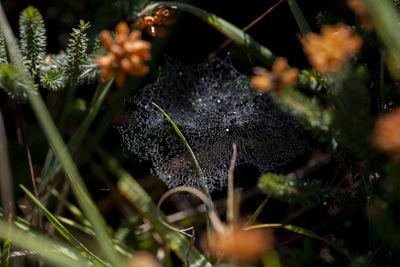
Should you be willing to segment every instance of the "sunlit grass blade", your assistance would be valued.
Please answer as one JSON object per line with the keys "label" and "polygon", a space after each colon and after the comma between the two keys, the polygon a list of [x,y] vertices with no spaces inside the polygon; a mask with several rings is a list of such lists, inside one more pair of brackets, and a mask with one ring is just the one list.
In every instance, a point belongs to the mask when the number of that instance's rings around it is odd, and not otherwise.
{"label": "sunlit grass blade", "polygon": [[311,29],[303,14],[298,5],[296,1],[297,0],[287,0],[287,1],[292,12],[294,16],[299,28],[302,35],[304,36],[308,33],[311,32]]}
{"label": "sunlit grass blade", "polygon": [[207,197],[209,198],[211,207],[213,206],[211,196],[207,185],[205,179],[203,172],[194,153],[183,134],[173,121],[164,110],[154,103],[152,103],[154,106],[158,108],[171,124],[173,127],[175,131],[181,139],[182,141],[185,145],[188,151],[194,162],[195,166],[197,170],[203,186],[203,190]]}
{"label": "sunlit grass blade", "polygon": [[[100,109],[104,102],[106,96],[111,88],[113,83],[113,79],[106,83],[104,87],[92,108],[89,111],[87,115],[83,121],[77,129],[67,144],[68,150],[71,152],[75,150],[87,132],[92,123],[97,115]],[[47,185],[61,169],[60,161],[53,157],[53,153],[50,152],[50,158],[48,159],[51,163],[47,169],[43,171],[42,181],[39,185],[39,192],[43,192],[43,191]]]}
{"label": "sunlit grass blade", "polygon": [[[76,266],[92,266],[91,262],[80,254],[76,249],[60,242],[37,233],[33,233],[29,231],[22,230],[14,226],[9,224],[5,220],[0,220],[0,239],[4,240],[8,238],[12,246],[18,247],[18,248],[36,252],[32,255],[44,261],[53,266],[67,267]],[[11,229],[11,233],[9,234],[10,229]]]}
{"label": "sunlit grass blade", "polygon": [[[114,176],[119,178],[118,187],[122,195],[132,203],[141,215],[145,218],[152,224],[155,231],[159,234],[182,261],[185,262],[187,250],[190,245],[189,240],[182,235],[169,229],[161,223],[157,216],[160,214],[165,221],[165,215],[161,214],[162,212],[158,212],[156,204],[151,199],[151,198],[129,173],[120,166],[116,159],[110,157],[103,151],[99,149],[97,154],[101,157],[103,164]],[[212,266],[200,252],[195,247],[190,250],[189,258],[190,266]]]}
{"label": "sunlit grass blade", "polygon": [[[86,234],[91,237],[95,238],[96,234],[93,232],[92,228],[88,227],[70,219],[60,216],[55,217],[62,223],[79,231]],[[130,257],[133,255],[133,252],[131,248],[130,248],[126,245],[115,239],[112,239],[114,243],[114,246],[117,251],[123,255]]]}
{"label": "sunlit grass blade", "polygon": [[368,8],[369,14],[371,15],[375,29],[377,34],[384,44],[388,50],[387,57],[387,62],[389,70],[394,79],[400,80],[400,37],[398,28],[400,17],[397,11],[394,6],[393,1],[385,0],[375,1],[377,0],[366,0],[364,1]]}
{"label": "sunlit grass blade", "polygon": [[68,210],[74,217],[76,220],[87,227],[93,228],[92,227],[89,222],[84,216],[79,208],[70,202],[66,199],[61,196],[54,188],[52,191],[52,193]]}
{"label": "sunlit grass blade", "polygon": [[11,246],[9,239],[7,238],[4,242],[2,248],[1,253],[2,251],[0,262],[0,266],[3,267],[8,267],[9,265],[9,258],[10,254]]}
{"label": "sunlit grass blade", "polygon": [[269,197],[267,197],[260,205],[257,209],[252,215],[247,222],[244,227],[250,226],[253,225],[256,220],[261,212],[263,210],[269,199]]}
{"label": "sunlit grass blade", "polygon": [[186,12],[188,12],[200,18],[212,26],[217,30],[230,39],[234,42],[248,49],[252,53],[269,66],[271,66],[275,58],[273,54],[270,50],[254,40],[251,36],[247,34],[239,28],[235,26],[229,22],[213,14],[202,9],[198,8],[186,3],[178,2],[163,1],[161,2],[153,2],[146,7],[144,9],[140,14],[144,14],[155,8],[160,5],[168,7],[175,7]]}
{"label": "sunlit grass blade", "polygon": [[[77,168],[72,159],[65,144],[64,143],[44,102],[40,95],[36,93],[32,93],[36,87],[31,77],[28,74],[22,79],[26,80],[26,85],[32,89],[28,95],[28,100],[32,108],[37,119],[45,134],[50,146],[54,151],[63,168],[65,174],[70,183],[75,196],[79,204],[91,223],[95,232],[103,253],[110,263],[116,266],[123,266],[124,262],[121,256],[115,250],[104,220],[91,197],[79,173]],[[3,9],[0,4],[0,27],[4,34],[7,46],[9,49],[11,61],[23,73],[28,73],[24,68],[21,54]]]}
{"label": "sunlit grass blade", "polygon": [[107,266],[105,263],[90,251],[78,240],[67,230],[55,216],[51,214],[51,212],[46,209],[43,205],[27,188],[20,184],[20,187],[42,212],[49,221],[64,238],[73,246],[80,251],[82,255],[86,257],[96,266]]}

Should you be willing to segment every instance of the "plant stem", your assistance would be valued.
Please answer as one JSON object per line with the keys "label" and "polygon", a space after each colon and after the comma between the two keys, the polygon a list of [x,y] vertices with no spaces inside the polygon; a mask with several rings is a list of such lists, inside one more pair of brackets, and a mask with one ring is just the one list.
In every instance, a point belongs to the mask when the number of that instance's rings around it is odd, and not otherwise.
{"label": "plant stem", "polygon": [[[25,154],[28,166],[29,174],[31,179],[33,192],[35,197],[39,199],[35,178],[31,156],[25,130],[22,112],[21,106],[19,102],[17,102],[17,118],[20,130]],[[34,211],[36,218],[36,223],[38,228],[42,230],[42,221],[41,216],[39,210],[35,207]]]}

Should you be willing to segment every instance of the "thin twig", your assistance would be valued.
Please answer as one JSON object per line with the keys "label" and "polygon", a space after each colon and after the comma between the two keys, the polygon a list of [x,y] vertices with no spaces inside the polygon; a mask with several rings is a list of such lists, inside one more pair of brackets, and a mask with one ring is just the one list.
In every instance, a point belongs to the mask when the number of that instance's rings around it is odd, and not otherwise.
{"label": "thin twig", "polygon": [[[26,158],[27,160],[29,172],[32,184],[33,193],[36,198],[39,199],[38,191],[37,190],[34,172],[29,148],[26,136],[23,119],[21,106],[19,102],[17,102],[17,118],[21,132],[22,140]],[[42,222],[40,214],[37,208],[35,208],[36,220],[38,221],[36,222],[39,229],[42,229]]]}
{"label": "thin twig", "polygon": [[[275,4],[266,11],[260,16],[254,20],[249,24],[242,28],[243,32],[245,32],[251,28],[262,19],[267,15],[270,13],[284,2],[285,2],[285,0],[281,0]],[[208,62],[217,56],[217,54],[221,51],[233,41],[230,39],[228,39],[222,43],[219,47],[208,55],[205,61],[206,62]]]}

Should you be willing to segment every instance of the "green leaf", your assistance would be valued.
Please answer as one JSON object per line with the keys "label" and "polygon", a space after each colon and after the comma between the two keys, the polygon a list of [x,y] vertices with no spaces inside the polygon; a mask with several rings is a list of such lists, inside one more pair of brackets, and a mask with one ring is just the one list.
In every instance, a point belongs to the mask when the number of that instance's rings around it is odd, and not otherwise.
{"label": "green leaf", "polygon": [[26,101],[31,91],[32,92],[36,92],[36,86],[32,88],[30,83],[26,84],[26,79],[22,78],[24,74],[20,72],[18,68],[17,68],[12,64],[4,64],[0,66],[0,85],[9,96],[13,99],[18,100],[22,102]]}
{"label": "green leaf", "polygon": [[290,231],[307,236],[308,237],[319,240],[324,242],[328,245],[334,248],[342,254],[350,263],[351,259],[350,254],[345,249],[330,241],[326,239],[321,237],[313,232],[303,228],[297,226],[291,225],[283,225],[283,228]]}
{"label": "green leaf", "polygon": [[[102,89],[101,93],[83,121],[73,135],[69,141],[67,147],[69,151],[74,151],[78,146],[81,141],[89,129],[89,128],[96,117],[100,109],[103,104],[106,97],[113,84],[113,79],[104,84],[103,91]],[[50,163],[49,167],[44,169],[42,176],[42,181],[39,186],[38,191],[42,193],[47,185],[54,177],[60,170],[62,165],[61,165],[60,161],[51,154],[50,158],[48,159]]]}
{"label": "green leaf", "polygon": [[374,0],[364,0],[365,3],[372,18],[373,23],[377,34],[387,48],[388,52],[387,62],[389,70],[393,78],[400,81],[400,43],[399,26],[400,18],[398,13],[394,6],[392,1],[388,0],[382,0],[378,1]]}
{"label": "green leaf", "polygon": [[362,206],[365,198],[364,192],[360,190],[354,192],[346,188],[344,189],[333,189],[328,186],[323,184],[320,180],[312,179],[298,179],[272,173],[265,174],[262,174],[259,179],[258,186],[262,192],[270,196],[270,197],[291,203],[299,203],[306,206],[317,207],[325,206],[338,207],[349,210]]}
{"label": "green leaf", "polygon": [[74,248],[53,239],[46,237],[41,234],[30,231],[22,230],[14,226],[9,224],[5,220],[0,220],[0,239],[4,240],[8,239],[13,246],[26,250],[35,252],[31,255],[37,258],[39,258],[53,266],[67,267],[76,266],[92,266],[91,262],[85,258]]}
{"label": "green leaf", "polygon": [[1,259],[0,262],[0,266],[3,267],[8,267],[9,265],[9,260],[11,245],[9,239],[6,239],[3,244],[2,251]]}
{"label": "green leaf", "polygon": [[296,1],[297,0],[287,0],[287,1],[292,12],[299,27],[300,31],[303,36],[307,35],[306,34],[311,32],[311,29],[305,18]]}
{"label": "green leaf", "polygon": [[290,87],[288,87],[280,93],[276,93],[272,92],[270,94],[274,102],[278,104],[279,108],[296,118],[299,123],[307,130],[309,130],[318,137],[322,141],[326,141],[329,137],[328,133],[332,119],[332,114],[328,111],[321,105],[316,97],[312,98],[307,97],[301,92]]}
{"label": "green leaf", "polygon": [[267,203],[269,199],[269,197],[267,197],[261,204],[254,213],[249,219],[246,223],[244,227],[246,227],[254,224],[254,223],[263,209]]}
{"label": "green leaf", "polygon": [[214,14],[208,12],[204,10],[193,6],[186,3],[178,2],[163,1],[161,2],[153,2],[147,6],[142,10],[141,14],[145,14],[150,11],[159,6],[170,7],[174,7],[186,12],[188,12],[200,18],[212,26],[217,30],[230,39],[234,42],[248,49],[252,53],[265,63],[266,65],[271,66],[274,61],[275,57],[271,51],[256,41],[249,35],[240,29],[229,22],[221,18]]}
{"label": "green leaf", "polygon": [[[182,261],[185,262],[187,251],[190,246],[189,241],[183,235],[171,230],[162,224],[158,218],[159,213],[156,204],[151,199],[151,198],[129,173],[120,166],[116,159],[110,157],[103,151],[99,149],[98,154],[102,160],[103,163],[110,171],[114,176],[119,178],[118,187],[120,191],[135,207],[143,217],[150,221],[154,229],[168,244],[171,248]],[[206,259],[194,246],[190,251],[189,258],[190,266],[212,266]],[[161,214],[161,216],[165,221],[165,215]]]}
{"label": "green leaf", "polygon": [[24,58],[24,62],[32,75],[36,75],[39,66],[44,59],[46,46],[46,33],[44,24],[42,16],[36,8],[30,6],[21,12],[19,20],[20,42],[22,54]]}
{"label": "green leaf", "polygon": [[36,199],[34,195],[27,189],[23,185],[19,185],[20,187],[42,212],[49,221],[62,236],[72,245],[78,250],[80,251],[82,255],[89,259],[95,266],[107,266],[105,263],[90,251],[81,243],[60,223],[56,217],[52,215],[38,199]]}

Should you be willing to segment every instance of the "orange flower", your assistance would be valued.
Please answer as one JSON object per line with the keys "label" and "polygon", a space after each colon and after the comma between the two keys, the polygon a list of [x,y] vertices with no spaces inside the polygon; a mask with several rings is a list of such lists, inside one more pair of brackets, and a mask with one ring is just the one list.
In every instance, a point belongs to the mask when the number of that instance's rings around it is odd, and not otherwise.
{"label": "orange flower", "polygon": [[307,56],[310,63],[319,73],[336,73],[340,71],[344,63],[361,49],[362,43],[362,39],[354,33],[354,31],[343,23],[339,23],[334,26],[326,25],[322,26],[321,30],[321,34],[310,33],[306,35],[303,41],[303,47],[304,51]]}
{"label": "orange flower", "polygon": [[96,61],[101,68],[101,72],[100,75],[103,79],[108,80],[115,76],[115,80],[118,87],[122,86],[125,82],[127,74],[130,74],[137,76],[144,76],[149,70],[148,66],[144,65],[144,61],[149,60],[151,56],[150,53],[151,44],[147,41],[142,40],[140,31],[135,30],[130,33],[128,25],[124,22],[120,22],[115,28],[117,37],[114,41],[109,31],[104,30],[99,34],[104,48],[110,52],[107,55],[98,57]]}
{"label": "orange flower", "polygon": [[400,162],[400,108],[398,108],[378,118],[375,124],[373,139],[373,145],[378,149],[387,153],[393,157],[396,162]]}
{"label": "orange flower", "polygon": [[272,72],[268,72],[265,68],[255,68],[254,72],[255,72],[256,76],[251,79],[251,84],[253,88],[260,93],[264,93],[270,91],[273,87],[277,93],[278,92],[282,91],[285,87],[293,85],[297,80],[299,72],[297,68],[288,68],[288,63],[286,59],[282,57],[278,57],[274,62],[272,66]]}
{"label": "orange flower", "polygon": [[244,223],[234,223],[231,225],[225,225],[222,231],[213,231],[210,236],[210,238],[207,243],[209,251],[213,257],[220,258],[225,261],[243,263],[247,263],[255,261],[261,258],[261,257],[271,246],[273,242],[273,236],[270,230],[260,228],[246,231],[242,229]]}
{"label": "orange flower", "polygon": [[152,36],[165,37],[167,36],[167,32],[164,28],[160,27],[161,25],[165,24],[169,24],[175,22],[176,18],[172,16],[174,10],[172,8],[160,7],[155,10],[153,16],[147,15],[143,17],[138,18],[135,23],[138,29],[142,29],[146,28],[149,35]]}

